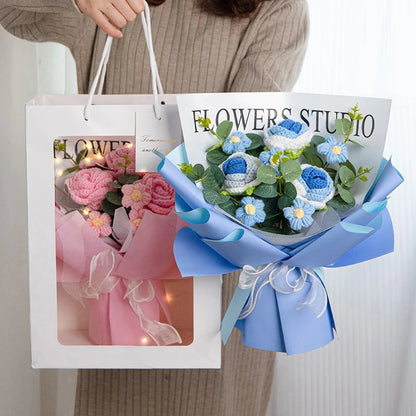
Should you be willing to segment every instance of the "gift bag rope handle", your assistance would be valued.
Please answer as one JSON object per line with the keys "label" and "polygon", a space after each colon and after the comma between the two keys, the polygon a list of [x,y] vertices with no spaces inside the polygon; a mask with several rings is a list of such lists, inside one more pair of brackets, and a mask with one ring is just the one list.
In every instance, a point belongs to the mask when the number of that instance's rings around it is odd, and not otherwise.
{"label": "gift bag rope handle", "polygon": [[[150,11],[147,2],[144,2],[145,6],[145,10],[140,14],[147,47],[149,53],[152,78],[152,87],[154,99],[154,110],[156,118],[159,120],[161,119],[161,103],[158,96],[164,93],[161,83],[154,51],[151,30]],[[87,102],[84,108],[84,120],[89,121],[91,114],[91,107],[95,91],[99,81],[98,91],[98,95],[101,95],[105,78],[107,65],[110,53],[113,38],[108,35],[96,74],[90,89]]]}

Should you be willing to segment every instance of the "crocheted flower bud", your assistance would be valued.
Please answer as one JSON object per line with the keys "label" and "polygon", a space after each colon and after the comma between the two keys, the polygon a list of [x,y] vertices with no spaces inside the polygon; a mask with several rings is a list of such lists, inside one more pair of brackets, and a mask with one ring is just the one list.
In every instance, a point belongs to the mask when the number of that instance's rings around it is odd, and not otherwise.
{"label": "crocheted flower bud", "polygon": [[335,190],[333,180],[324,169],[306,164],[301,165],[302,171],[302,175],[296,180],[293,183],[297,191],[297,197],[303,201],[308,202],[316,209],[323,209],[326,205],[327,202],[333,198]]}
{"label": "crocheted flower bud", "polygon": [[232,174],[245,174],[247,170],[247,164],[245,160],[243,158],[239,157],[233,157],[225,161],[223,167],[223,171],[225,175]]}
{"label": "crocheted flower bud", "polygon": [[293,121],[294,120],[287,119],[277,125],[270,128],[265,131],[264,144],[270,149],[277,147],[283,150],[291,149],[292,150],[299,150],[307,146],[310,142],[313,136],[313,132],[309,131],[307,126],[305,124]]}
{"label": "crocheted flower bud", "polygon": [[261,163],[259,159],[247,154],[239,152],[230,156],[226,161],[219,165],[219,168],[223,171],[225,179],[224,184],[225,190],[231,194],[242,194],[248,187],[260,185],[260,182],[257,178],[257,170]]}

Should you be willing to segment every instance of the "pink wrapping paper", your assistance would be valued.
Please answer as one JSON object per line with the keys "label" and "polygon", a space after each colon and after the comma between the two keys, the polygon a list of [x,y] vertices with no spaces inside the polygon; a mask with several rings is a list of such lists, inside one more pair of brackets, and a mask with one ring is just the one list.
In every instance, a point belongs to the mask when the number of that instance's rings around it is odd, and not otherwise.
{"label": "pink wrapping paper", "polygon": [[[162,279],[181,279],[173,254],[173,240],[177,231],[185,224],[173,212],[165,217],[147,211],[125,254],[121,254],[114,248],[96,235],[79,212],[75,211],[65,215],[56,208],[56,239],[57,281],[73,296],[84,303],[83,288],[88,287],[93,259],[101,255],[109,261],[95,263],[95,273],[101,276],[111,275],[101,287],[96,298],[90,297],[89,328],[89,336],[94,343],[101,345],[163,345],[142,329],[141,319],[133,309],[134,305],[142,311],[146,319],[157,322],[151,324],[155,331],[168,331],[169,339],[175,339],[174,331],[166,324],[159,324],[161,307],[165,315],[169,320],[169,311]],[[135,302],[133,306],[129,300],[137,295],[126,297],[128,292],[127,285],[140,286],[136,292],[146,294],[148,278],[155,296],[149,301]],[[112,268],[107,265],[112,263],[109,259],[114,261]]]}

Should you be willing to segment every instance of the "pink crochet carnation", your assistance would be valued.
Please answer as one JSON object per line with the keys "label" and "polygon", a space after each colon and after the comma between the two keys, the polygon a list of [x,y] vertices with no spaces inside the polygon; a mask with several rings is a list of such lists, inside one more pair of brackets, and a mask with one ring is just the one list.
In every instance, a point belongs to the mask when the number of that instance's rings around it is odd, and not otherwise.
{"label": "pink crochet carnation", "polygon": [[87,222],[89,225],[98,236],[108,236],[112,233],[111,224],[111,217],[106,213],[101,214],[100,212],[96,211],[91,211],[87,220]]}
{"label": "pink crochet carnation", "polygon": [[142,220],[144,214],[144,210],[143,209],[139,210],[136,210],[132,209],[129,214],[130,223],[131,223],[133,229],[136,230],[139,226]]}
{"label": "pink crochet carnation", "polygon": [[74,176],[66,180],[65,183],[68,188],[71,198],[78,204],[86,206],[92,210],[96,210],[100,208],[101,202],[105,199],[107,192],[113,189],[108,185],[113,179],[113,175],[110,171],[97,168],[79,170]]}
{"label": "pink crochet carnation", "polygon": [[149,190],[151,194],[151,201],[147,207],[156,214],[165,215],[169,214],[175,206],[175,196],[174,191],[166,181],[157,173],[148,173],[143,177],[142,182]]}
{"label": "pink crochet carnation", "polygon": [[131,184],[124,185],[121,190],[122,190],[123,196],[122,201],[122,205],[127,208],[130,207],[136,211],[140,210],[151,201],[151,195],[148,188],[139,180]]}
{"label": "pink crochet carnation", "polygon": [[[107,163],[107,166],[115,172],[116,178],[124,174],[124,168],[126,161],[125,156],[128,156],[130,163],[125,170],[128,175],[135,173],[135,150],[134,146],[130,145],[126,145],[121,147],[120,147],[113,151],[107,154],[105,158]],[[123,166],[117,166],[120,162]]]}

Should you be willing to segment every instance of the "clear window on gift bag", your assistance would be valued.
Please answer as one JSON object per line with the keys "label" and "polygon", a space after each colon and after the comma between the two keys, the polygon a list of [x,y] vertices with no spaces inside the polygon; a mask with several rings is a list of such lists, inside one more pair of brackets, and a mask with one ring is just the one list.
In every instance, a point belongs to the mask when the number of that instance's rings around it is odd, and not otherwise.
{"label": "clear window on gift bag", "polygon": [[194,337],[194,325],[193,278],[181,278],[173,257],[173,240],[181,224],[174,212],[174,191],[157,172],[135,172],[135,137],[57,137],[53,143],[53,154],[55,178],[55,208],[58,341],[64,345],[128,345],[147,346],[190,345]]}

